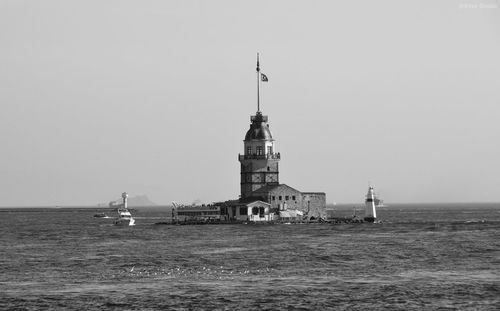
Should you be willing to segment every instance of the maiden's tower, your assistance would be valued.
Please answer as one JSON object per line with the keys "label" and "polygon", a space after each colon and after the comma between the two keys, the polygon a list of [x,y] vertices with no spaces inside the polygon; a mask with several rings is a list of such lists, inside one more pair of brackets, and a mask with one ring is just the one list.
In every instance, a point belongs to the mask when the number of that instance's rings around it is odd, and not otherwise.
{"label": "maiden's tower", "polygon": [[260,71],[259,57],[257,55],[257,113],[250,118],[250,127],[246,133],[243,143],[243,154],[239,154],[238,158],[241,165],[240,176],[240,187],[241,191],[239,200],[224,202],[224,209],[230,219],[257,221],[272,221],[279,218],[317,219],[325,216],[326,196],[324,192],[302,192],[285,184],[280,184],[279,177],[279,163],[281,159],[280,153],[276,151],[274,138],[271,133],[268,121],[268,116],[262,114],[260,107],[260,90],[261,82],[267,82],[269,78]]}

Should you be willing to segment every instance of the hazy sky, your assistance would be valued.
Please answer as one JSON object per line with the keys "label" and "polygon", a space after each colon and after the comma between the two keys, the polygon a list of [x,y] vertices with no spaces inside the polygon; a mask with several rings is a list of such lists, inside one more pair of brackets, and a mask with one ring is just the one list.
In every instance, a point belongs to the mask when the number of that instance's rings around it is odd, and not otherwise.
{"label": "hazy sky", "polygon": [[[0,0],[0,206],[94,204],[118,198],[123,190],[133,195],[146,194],[157,203],[227,200],[239,197],[239,153],[243,153],[243,139],[256,108],[255,56],[260,51],[262,70],[269,78],[262,91],[262,112],[269,116],[271,130],[281,154],[280,181],[302,191],[325,191],[329,202],[362,202],[369,180],[387,202],[500,201],[500,4],[499,0],[475,1],[350,1],[174,1],[51,1]],[[464,8],[464,4],[478,5],[483,2],[499,8]]]}

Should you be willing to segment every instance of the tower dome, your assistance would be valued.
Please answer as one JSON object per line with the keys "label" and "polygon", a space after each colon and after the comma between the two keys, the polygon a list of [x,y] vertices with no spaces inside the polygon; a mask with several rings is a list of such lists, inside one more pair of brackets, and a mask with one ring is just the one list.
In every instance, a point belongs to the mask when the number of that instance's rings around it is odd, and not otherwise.
{"label": "tower dome", "polygon": [[251,117],[251,122],[250,128],[247,132],[245,136],[245,141],[258,140],[273,140],[272,135],[270,131],[269,126],[267,123],[268,118],[260,113],[262,112],[257,112],[257,114]]}

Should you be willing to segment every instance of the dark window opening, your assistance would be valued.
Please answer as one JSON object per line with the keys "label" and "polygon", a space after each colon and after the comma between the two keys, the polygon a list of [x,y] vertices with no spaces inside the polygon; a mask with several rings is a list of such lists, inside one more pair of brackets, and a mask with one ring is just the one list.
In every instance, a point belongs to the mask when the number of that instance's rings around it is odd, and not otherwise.
{"label": "dark window opening", "polygon": [[295,202],[296,198],[295,196],[294,196],[292,196],[292,200],[294,200]]}
{"label": "dark window opening", "polygon": [[272,196],[272,197],[273,202],[276,198],[275,196]]}
{"label": "dark window opening", "polygon": [[262,146],[258,146],[257,149],[257,155],[263,155],[263,150]]}
{"label": "dark window opening", "polygon": [[289,196],[285,196],[285,200],[289,200]]}
{"label": "dark window opening", "polygon": [[259,207],[259,215],[260,217],[264,217],[265,213],[265,208],[263,207]]}
{"label": "dark window opening", "polygon": [[279,200],[281,201],[282,200],[282,196],[279,196]]}

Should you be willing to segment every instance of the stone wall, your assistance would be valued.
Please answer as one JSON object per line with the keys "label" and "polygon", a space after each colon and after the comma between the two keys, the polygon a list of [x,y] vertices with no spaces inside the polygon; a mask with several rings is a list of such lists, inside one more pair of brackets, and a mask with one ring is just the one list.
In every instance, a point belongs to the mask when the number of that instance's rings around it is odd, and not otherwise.
{"label": "stone wall", "polygon": [[309,210],[309,216],[317,218],[326,216],[326,195],[322,192],[301,192],[285,184],[271,187],[266,187],[253,193],[255,199],[264,201],[270,203],[273,211],[281,210],[285,209],[290,210],[299,210],[304,212],[304,216]]}
{"label": "stone wall", "polygon": [[301,192],[285,185],[281,185],[270,190],[266,199],[271,205],[274,210],[289,209],[295,209],[302,210],[302,196]]}
{"label": "stone wall", "polygon": [[326,194],[322,192],[303,192],[302,194],[304,207],[306,211],[309,207],[309,216],[312,216],[316,218],[321,217],[326,217]]}
{"label": "stone wall", "polygon": [[244,198],[248,197],[251,193],[267,185],[278,185],[279,181],[279,164],[278,166],[279,159],[263,159],[257,160],[242,160],[241,163],[240,184],[241,188],[241,197]]}

